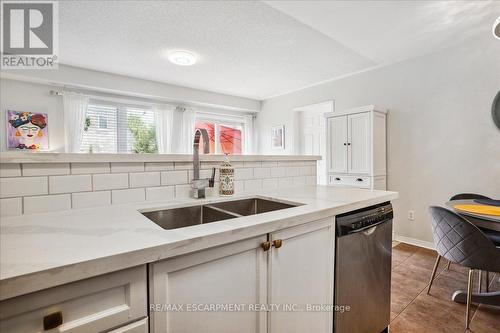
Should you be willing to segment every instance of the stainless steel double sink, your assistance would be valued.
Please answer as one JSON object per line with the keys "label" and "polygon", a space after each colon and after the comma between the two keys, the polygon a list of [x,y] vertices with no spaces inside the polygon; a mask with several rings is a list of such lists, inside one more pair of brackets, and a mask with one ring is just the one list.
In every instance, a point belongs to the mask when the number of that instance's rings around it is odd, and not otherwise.
{"label": "stainless steel double sink", "polygon": [[200,205],[144,212],[141,212],[143,215],[164,229],[174,229],[224,220],[275,211],[295,207],[302,204],[296,203],[287,203],[275,200],[259,198],[250,198],[246,199],[220,202]]}

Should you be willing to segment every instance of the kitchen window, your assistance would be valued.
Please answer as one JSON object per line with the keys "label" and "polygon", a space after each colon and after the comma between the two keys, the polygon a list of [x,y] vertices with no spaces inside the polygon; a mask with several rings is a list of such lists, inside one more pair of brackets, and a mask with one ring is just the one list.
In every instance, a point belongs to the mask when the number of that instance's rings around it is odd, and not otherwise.
{"label": "kitchen window", "polygon": [[148,107],[141,107],[116,104],[115,105],[104,102],[93,101],[88,107],[84,124],[84,128],[80,152],[108,153],[157,153],[156,122],[155,112]]}
{"label": "kitchen window", "polygon": [[[213,115],[201,113],[197,113],[195,127],[197,129],[203,129],[207,131],[209,139],[209,154],[222,154],[239,155],[243,154],[244,146],[245,145],[244,138],[245,124],[244,119],[237,117],[231,117],[219,115]],[[200,144],[199,153],[203,155],[203,144]]]}

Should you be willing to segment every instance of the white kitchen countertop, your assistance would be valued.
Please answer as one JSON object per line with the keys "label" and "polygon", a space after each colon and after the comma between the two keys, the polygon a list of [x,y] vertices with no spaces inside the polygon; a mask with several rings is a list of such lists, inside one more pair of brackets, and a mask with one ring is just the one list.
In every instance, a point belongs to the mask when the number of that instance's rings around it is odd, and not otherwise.
{"label": "white kitchen countertop", "polygon": [[[397,192],[363,190],[320,186],[305,186],[285,189],[247,193],[228,198],[190,199],[122,205],[2,218],[0,222],[0,300],[59,285],[207,248],[271,232],[288,227],[396,199]],[[138,209],[164,208],[238,199],[255,195],[300,203],[305,205],[278,211],[171,230],[163,229],[139,213]]]}

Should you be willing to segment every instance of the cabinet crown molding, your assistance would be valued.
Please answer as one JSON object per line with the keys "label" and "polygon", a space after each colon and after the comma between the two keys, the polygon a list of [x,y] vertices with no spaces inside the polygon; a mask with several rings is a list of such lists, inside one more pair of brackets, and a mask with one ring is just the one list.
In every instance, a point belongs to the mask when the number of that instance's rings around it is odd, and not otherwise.
{"label": "cabinet crown molding", "polygon": [[325,117],[328,118],[345,115],[352,114],[368,112],[376,112],[384,114],[388,114],[388,110],[384,110],[381,108],[374,105],[365,105],[367,106],[362,106],[343,110],[339,111],[329,112],[324,114]]}

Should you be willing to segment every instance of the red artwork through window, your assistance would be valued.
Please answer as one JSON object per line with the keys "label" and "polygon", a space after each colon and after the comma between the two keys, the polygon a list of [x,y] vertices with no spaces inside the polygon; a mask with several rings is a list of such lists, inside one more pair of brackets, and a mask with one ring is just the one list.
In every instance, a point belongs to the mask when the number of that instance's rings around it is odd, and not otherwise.
{"label": "red artwork through window", "polygon": [[[210,122],[197,121],[195,125],[195,129],[204,129],[207,131],[209,138],[209,154],[217,154],[215,153],[223,154],[238,155],[242,154],[242,133],[241,129],[231,127],[222,125],[218,125]],[[201,139],[199,149],[199,153],[203,155],[203,139]],[[218,127],[218,142],[216,142],[216,133],[215,129],[217,125]],[[218,148],[216,148],[216,143],[218,144]]]}
{"label": "red artwork through window", "polygon": [[220,125],[219,133],[221,153],[225,154],[236,155],[240,155],[242,152],[242,147],[241,130],[239,129],[224,126]]}

